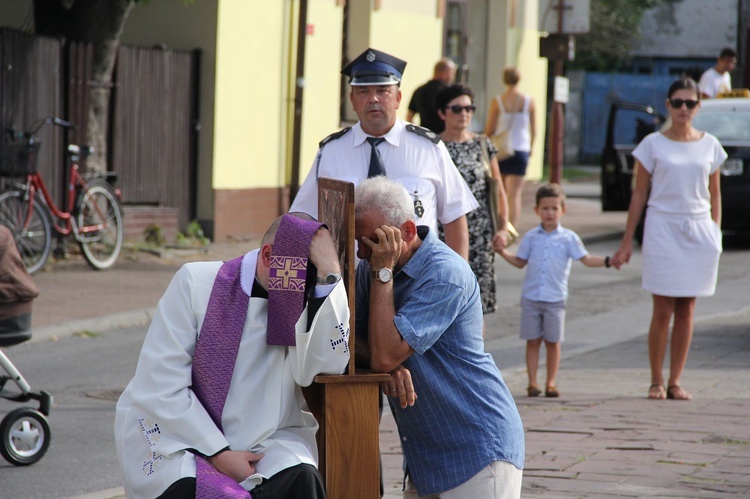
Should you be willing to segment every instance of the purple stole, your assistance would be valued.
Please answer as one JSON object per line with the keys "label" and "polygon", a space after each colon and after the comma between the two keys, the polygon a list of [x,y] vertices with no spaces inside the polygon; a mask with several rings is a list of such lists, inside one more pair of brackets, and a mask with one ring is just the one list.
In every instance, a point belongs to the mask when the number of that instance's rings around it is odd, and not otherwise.
{"label": "purple stole", "polygon": [[[249,297],[241,287],[242,256],[223,264],[218,272],[213,285],[201,331],[197,339],[192,368],[192,390],[219,429],[223,432],[221,419],[238,353],[249,302]],[[274,241],[269,281],[268,325],[267,338],[268,345],[295,345],[295,325],[303,310],[309,245],[313,235],[322,224],[284,214]],[[249,498],[250,494],[231,478],[219,472],[203,457],[196,453],[196,499]]]}
{"label": "purple stole", "polygon": [[[196,344],[192,369],[192,390],[205,408],[218,428],[223,432],[221,419],[237,356],[249,303],[249,297],[243,290],[241,284],[241,271],[243,256],[223,264],[216,277],[209,300],[205,318]],[[196,453],[196,499],[239,498],[251,498],[250,494],[231,478],[219,472],[203,457]]]}

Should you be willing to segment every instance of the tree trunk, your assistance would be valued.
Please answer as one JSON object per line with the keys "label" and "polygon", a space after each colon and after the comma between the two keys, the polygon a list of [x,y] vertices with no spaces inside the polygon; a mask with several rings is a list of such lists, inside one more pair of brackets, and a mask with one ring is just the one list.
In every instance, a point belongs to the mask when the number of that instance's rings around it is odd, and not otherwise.
{"label": "tree trunk", "polygon": [[124,25],[132,8],[138,0],[34,0],[35,30],[37,34],[51,36],[61,36],[73,41],[90,42],[94,46],[93,63],[93,83],[91,93],[88,128],[86,132],[88,144],[94,148],[94,154],[87,159],[88,168],[95,171],[107,171],[107,140],[109,117],[109,105],[111,93],[113,69]]}

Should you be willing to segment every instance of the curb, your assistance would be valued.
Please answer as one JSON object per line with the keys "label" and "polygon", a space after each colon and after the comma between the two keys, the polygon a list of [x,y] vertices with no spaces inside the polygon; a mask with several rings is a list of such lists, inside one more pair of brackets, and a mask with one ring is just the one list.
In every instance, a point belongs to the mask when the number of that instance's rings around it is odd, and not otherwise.
{"label": "curb", "polygon": [[624,231],[620,230],[616,230],[612,231],[606,231],[585,236],[581,236],[582,241],[585,245],[621,239],[624,235]]}
{"label": "curb", "polygon": [[61,338],[79,334],[94,333],[99,334],[112,330],[147,324],[153,319],[156,308],[147,308],[144,309],[122,312],[91,318],[75,320],[59,324],[39,327],[32,329],[32,337],[28,343],[33,343],[47,340],[51,341],[55,341]]}

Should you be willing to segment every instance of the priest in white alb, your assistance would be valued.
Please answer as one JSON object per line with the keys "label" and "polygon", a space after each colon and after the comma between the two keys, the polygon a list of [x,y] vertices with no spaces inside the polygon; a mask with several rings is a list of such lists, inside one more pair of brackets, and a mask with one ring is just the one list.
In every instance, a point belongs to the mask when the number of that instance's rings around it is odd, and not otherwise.
{"label": "priest in white alb", "polygon": [[317,374],[341,374],[348,364],[349,309],[335,246],[326,227],[299,213],[278,218],[263,237],[261,248],[229,262],[200,262],[186,264],[178,271],[160,301],[145,340],[134,376],[117,403],[115,425],[116,446],[127,497],[150,498],[194,497],[271,499],[300,497],[319,498],[326,496],[317,467],[316,420],[308,411],[300,387],[309,385]]}

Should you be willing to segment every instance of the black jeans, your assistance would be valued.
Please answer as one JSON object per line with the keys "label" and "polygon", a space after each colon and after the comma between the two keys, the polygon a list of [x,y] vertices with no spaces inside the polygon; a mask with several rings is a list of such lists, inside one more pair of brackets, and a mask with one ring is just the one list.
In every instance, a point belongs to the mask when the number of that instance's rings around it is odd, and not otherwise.
{"label": "black jeans", "polygon": [[[319,471],[313,465],[301,464],[283,470],[254,488],[249,495],[254,499],[326,499],[326,494]],[[181,499],[194,498],[196,489],[196,478],[186,477],[175,482],[157,499]]]}

